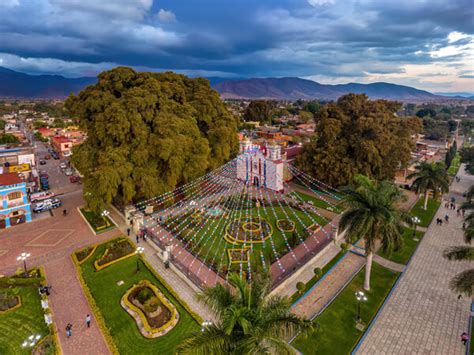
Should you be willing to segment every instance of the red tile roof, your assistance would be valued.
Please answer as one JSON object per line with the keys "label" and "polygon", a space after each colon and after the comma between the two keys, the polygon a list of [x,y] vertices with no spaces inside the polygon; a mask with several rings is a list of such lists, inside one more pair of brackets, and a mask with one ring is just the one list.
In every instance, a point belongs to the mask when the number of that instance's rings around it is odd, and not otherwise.
{"label": "red tile roof", "polygon": [[24,182],[25,181],[21,179],[18,173],[3,173],[5,174],[0,174],[0,186],[12,185],[17,184]]}
{"label": "red tile roof", "polygon": [[60,143],[68,143],[72,141],[68,138],[63,136],[57,136],[52,138],[55,142]]}

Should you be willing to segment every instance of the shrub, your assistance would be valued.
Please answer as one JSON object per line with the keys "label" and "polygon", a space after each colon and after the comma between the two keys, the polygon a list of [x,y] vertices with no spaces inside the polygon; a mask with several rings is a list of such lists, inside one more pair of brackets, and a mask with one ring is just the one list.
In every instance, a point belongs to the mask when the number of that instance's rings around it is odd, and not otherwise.
{"label": "shrub", "polygon": [[154,296],[153,296],[147,300],[144,304],[144,310],[149,313],[154,312],[161,306],[161,302],[158,297]]}
{"label": "shrub", "polygon": [[304,283],[302,282],[298,282],[296,285],[296,287],[299,292],[299,293],[303,293],[304,292],[306,287]]}
{"label": "shrub", "polygon": [[322,269],[318,267],[314,269],[314,273],[317,279],[319,279],[322,275]]}
{"label": "shrub", "polygon": [[346,243],[341,243],[341,244],[340,246],[343,251],[347,251],[349,248],[348,244]]}
{"label": "shrub", "polygon": [[148,287],[144,287],[138,292],[137,297],[138,301],[142,304],[144,304],[150,299],[154,296],[154,295],[153,291],[149,288]]}

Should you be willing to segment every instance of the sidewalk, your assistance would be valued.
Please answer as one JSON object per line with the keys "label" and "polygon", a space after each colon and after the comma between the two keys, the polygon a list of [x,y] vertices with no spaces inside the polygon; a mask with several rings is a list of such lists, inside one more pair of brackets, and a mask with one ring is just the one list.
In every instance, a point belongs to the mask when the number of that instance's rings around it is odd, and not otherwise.
{"label": "sidewalk", "polygon": [[[462,220],[455,211],[446,209],[441,205],[434,218],[443,218],[444,214],[449,214],[450,222],[441,226],[432,223],[429,228],[401,278],[374,321],[357,349],[357,354],[462,354],[466,351],[460,340],[460,334],[468,329],[468,323],[470,299],[457,299],[457,295],[449,290],[449,282],[454,275],[468,268],[470,262],[457,262],[445,260],[442,255],[445,248],[457,245],[464,245],[463,239]],[[449,197],[456,195],[457,204],[461,200],[460,196],[468,187],[474,183],[474,177],[465,175],[463,164],[458,174],[461,178],[461,182],[451,184]]]}

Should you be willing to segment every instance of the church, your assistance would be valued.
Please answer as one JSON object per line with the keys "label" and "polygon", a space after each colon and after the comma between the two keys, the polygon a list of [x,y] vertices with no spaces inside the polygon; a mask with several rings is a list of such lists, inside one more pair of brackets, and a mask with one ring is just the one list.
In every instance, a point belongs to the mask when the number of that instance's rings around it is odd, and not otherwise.
{"label": "church", "polygon": [[251,144],[253,143],[247,138],[240,142],[240,153],[237,159],[237,178],[245,183],[260,187],[263,187],[280,192],[284,192],[284,161],[281,155],[281,147],[274,143],[270,143],[263,147],[259,145]]}

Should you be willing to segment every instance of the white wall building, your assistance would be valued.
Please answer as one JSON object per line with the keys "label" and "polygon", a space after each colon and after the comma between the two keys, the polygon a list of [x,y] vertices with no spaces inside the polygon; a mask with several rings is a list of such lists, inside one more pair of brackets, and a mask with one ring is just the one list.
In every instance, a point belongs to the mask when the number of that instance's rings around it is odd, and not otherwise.
{"label": "white wall building", "polygon": [[262,148],[258,145],[254,145],[247,139],[240,142],[240,154],[237,158],[237,178],[249,184],[263,187],[278,191],[284,191],[284,162],[281,156],[281,148],[274,143]]}

